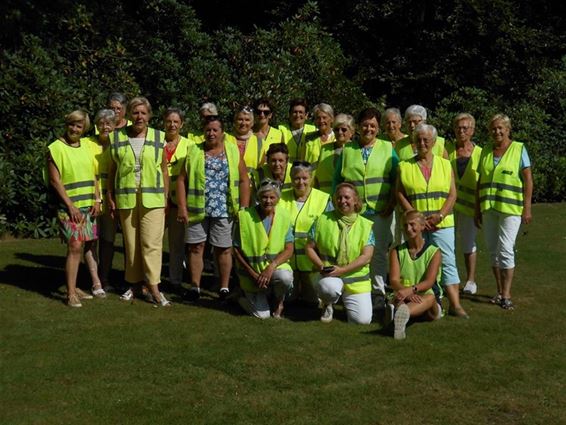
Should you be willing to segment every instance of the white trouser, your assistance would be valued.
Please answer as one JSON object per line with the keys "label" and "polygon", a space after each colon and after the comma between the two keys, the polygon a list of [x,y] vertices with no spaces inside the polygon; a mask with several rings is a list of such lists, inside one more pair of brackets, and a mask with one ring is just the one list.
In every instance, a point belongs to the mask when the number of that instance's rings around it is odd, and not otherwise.
{"label": "white trouser", "polygon": [[372,306],[371,293],[352,294],[345,290],[343,280],[337,277],[324,277],[319,280],[316,285],[317,294],[321,300],[325,305],[334,304],[342,297],[343,304],[347,314],[348,322],[358,324],[370,324],[372,319]]}
{"label": "white trouser", "polygon": [[492,266],[504,269],[511,269],[515,267],[514,252],[515,241],[521,224],[521,216],[505,214],[491,209],[483,212],[483,220],[484,236],[489,253],[491,258]]}
{"label": "white trouser", "polygon": [[264,290],[256,292],[248,292],[244,291],[244,296],[239,298],[239,304],[248,314],[261,319],[266,319],[270,317],[270,307],[268,298],[271,294],[277,302],[284,300],[287,294],[290,294],[293,288],[293,272],[289,270],[275,270],[272,275],[268,288]]}

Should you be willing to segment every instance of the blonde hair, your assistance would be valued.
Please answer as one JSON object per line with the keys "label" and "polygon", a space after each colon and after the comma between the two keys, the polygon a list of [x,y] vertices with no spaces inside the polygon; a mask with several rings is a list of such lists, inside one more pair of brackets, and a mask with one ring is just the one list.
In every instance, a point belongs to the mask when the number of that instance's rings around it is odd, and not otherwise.
{"label": "blonde hair", "polygon": [[337,185],[335,192],[333,196],[333,203],[336,209],[336,203],[337,195],[341,189],[346,188],[348,188],[352,190],[354,194],[354,208],[356,213],[359,213],[362,209],[362,204],[357,191],[354,185],[350,183],[346,182],[344,182]]}
{"label": "blonde hair", "polygon": [[127,113],[130,118],[131,118],[132,111],[138,106],[142,105],[146,106],[147,109],[149,114],[149,118],[151,118],[152,114],[152,108],[150,103],[148,99],[144,97],[140,96],[131,99],[128,104],[127,109]]}
{"label": "blonde hair", "polygon": [[89,130],[90,126],[90,120],[88,115],[85,111],[81,110],[75,110],[68,114],[64,118],[66,126],[72,123],[79,122],[84,123],[83,134]]}
{"label": "blonde hair", "polygon": [[497,113],[499,114],[494,115],[491,119],[488,126],[488,129],[491,129],[496,121],[500,121],[510,130],[512,129],[511,122],[510,118],[506,115],[501,113]]}
{"label": "blonde hair", "polygon": [[454,117],[453,122],[453,127],[455,127],[459,122],[463,120],[467,120],[471,122],[471,127],[474,128],[476,123],[475,119],[471,114],[467,113],[460,113]]}
{"label": "blonde hair", "polygon": [[406,224],[409,220],[416,219],[420,222],[420,224],[424,226],[426,222],[426,219],[423,213],[417,210],[413,209],[414,210],[409,210],[404,213],[403,216],[403,220]]}

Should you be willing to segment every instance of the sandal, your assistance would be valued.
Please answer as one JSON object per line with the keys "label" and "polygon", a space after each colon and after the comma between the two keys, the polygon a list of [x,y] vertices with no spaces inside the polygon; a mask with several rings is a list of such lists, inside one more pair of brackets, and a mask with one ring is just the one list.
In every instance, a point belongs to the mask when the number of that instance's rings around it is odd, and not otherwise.
{"label": "sandal", "polygon": [[511,300],[510,298],[502,298],[501,301],[500,306],[505,310],[510,310],[508,311],[514,310],[514,305]]}
{"label": "sandal", "polygon": [[106,298],[107,295],[106,294],[105,290],[100,286],[93,286],[91,289],[92,295],[96,298]]}
{"label": "sandal", "polygon": [[502,297],[499,293],[490,299],[490,303],[498,305],[501,305]]}
{"label": "sandal", "polygon": [[169,307],[173,304],[171,302],[167,300],[162,292],[160,292],[159,295],[159,300],[157,300],[153,299],[154,305],[156,307],[160,306],[163,307]]}

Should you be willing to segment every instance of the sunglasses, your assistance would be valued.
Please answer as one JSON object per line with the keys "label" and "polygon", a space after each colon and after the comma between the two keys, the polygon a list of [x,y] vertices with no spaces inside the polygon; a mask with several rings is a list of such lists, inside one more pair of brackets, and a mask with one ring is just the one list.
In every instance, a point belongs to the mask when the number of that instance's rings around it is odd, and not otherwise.
{"label": "sunglasses", "polygon": [[207,115],[209,116],[204,116],[203,119],[205,122],[210,123],[208,122],[218,121],[220,120],[219,115]]}
{"label": "sunglasses", "polygon": [[257,115],[262,115],[267,116],[271,114],[271,110],[267,109],[257,109],[256,111]]}
{"label": "sunglasses", "polygon": [[347,132],[349,129],[345,127],[337,127],[332,130],[337,133],[338,132]]}
{"label": "sunglasses", "polygon": [[249,114],[253,113],[253,109],[249,106],[244,106],[241,110],[240,112],[248,113]]}
{"label": "sunglasses", "polygon": [[292,164],[293,167],[300,166],[306,167],[310,168],[312,164],[306,161],[294,161]]}
{"label": "sunglasses", "polygon": [[279,189],[279,183],[274,181],[270,179],[265,179],[260,183],[260,187],[264,187],[268,186]]}

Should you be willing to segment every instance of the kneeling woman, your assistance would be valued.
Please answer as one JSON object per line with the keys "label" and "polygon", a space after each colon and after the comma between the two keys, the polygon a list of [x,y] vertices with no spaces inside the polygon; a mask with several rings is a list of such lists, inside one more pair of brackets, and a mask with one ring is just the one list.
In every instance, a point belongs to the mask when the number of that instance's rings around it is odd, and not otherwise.
{"label": "kneeling woman", "polygon": [[239,221],[234,240],[234,254],[239,264],[238,274],[243,295],[239,298],[239,303],[249,314],[262,319],[270,318],[270,297],[273,305],[273,317],[280,318],[283,311],[285,298],[293,289],[293,274],[289,261],[293,254],[293,236],[290,217],[286,210],[277,206],[280,197],[279,184],[271,179],[266,179],[261,182],[257,191],[258,205],[239,211]]}
{"label": "kneeling woman", "polygon": [[371,284],[369,270],[369,265],[374,249],[375,240],[372,230],[372,222],[358,214],[361,210],[362,206],[355,187],[349,183],[342,183],[337,186],[333,201],[336,211],[323,213],[313,225],[309,233],[309,240],[306,246],[306,254],[315,266],[320,271],[321,277],[315,286],[318,296],[324,305],[321,321],[330,322],[333,317],[333,306],[341,296],[349,322],[360,324],[370,324],[372,317]]}
{"label": "kneeling woman", "polygon": [[441,261],[441,253],[439,248],[425,241],[421,233],[425,230],[426,220],[422,213],[412,209],[404,214],[404,225],[406,241],[390,251],[389,263],[390,267],[390,286],[394,290],[393,303],[395,307],[394,326],[394,339],[404,339],[406,326],[410,318],[422,317],[428,320],[435,320],[441,317],[441,308],[439,304],[440,296],[440,288],[437,283]]}

